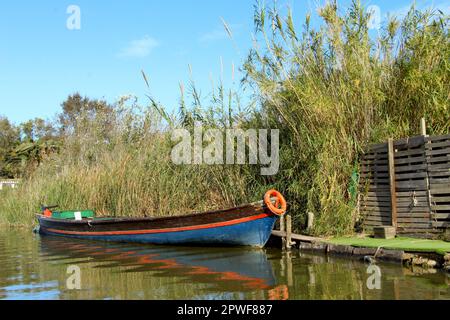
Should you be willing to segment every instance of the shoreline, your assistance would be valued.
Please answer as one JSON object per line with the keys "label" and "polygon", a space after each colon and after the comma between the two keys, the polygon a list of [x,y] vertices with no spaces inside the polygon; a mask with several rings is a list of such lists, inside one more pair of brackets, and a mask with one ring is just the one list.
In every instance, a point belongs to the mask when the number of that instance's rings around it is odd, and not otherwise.
{"label": "shoreline", "polygon": [[[350,258],[370,263],[374,263],[378,261],[397,263],[407,267],[421,267],[425,269],[441,269],[446,272],[450,273],[450,242],[435,240],[430,240],[407,238],[396,238],[388,240],[384,239],[375,239],[361,236],[340,238],[318,238],[292,234],[291,241],[291,248],[304,252],[310,252]],[[270,240],[269,246],[273,246],[280,247],[280,242],[286,241],[280,231],[274,230]],[[369,244],[375,240],[383,240],[384,245],[376,246]],[[402,242],[409,245],[416,244],[416,247],[412,246],[402,248]],[[351,244],[342,244],[346,242]]]}

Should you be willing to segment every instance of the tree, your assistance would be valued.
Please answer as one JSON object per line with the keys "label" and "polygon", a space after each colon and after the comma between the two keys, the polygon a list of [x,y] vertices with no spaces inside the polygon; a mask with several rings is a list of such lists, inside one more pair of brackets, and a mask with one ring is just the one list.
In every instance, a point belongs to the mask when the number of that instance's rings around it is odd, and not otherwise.
{"label": "tree", "polygon": [[20,125],[22,141],[26,141],[30,142],[42,140],[48,140],[57,139],[57,131],[53,124],[49,121],[44,120],[40,118],[34,118],[36,119],[26,121]]}
{"label": "tree", "polygon": [[20,144],[20,138],[19,129],[15,126],[5,117],[0,117],[0,177],[11,177],[11,172],[7,169],[6,162],[9,154],[13,148]]}
{"label": "tree", "polygon": [[62,109],[62,113],[59,114],[59,124],[60,124],[62,133],[65,134],[72,132],[76,129],[77,124],[77,120],[82,116],[87,118],[88,120],[92,120],[96,118],[98,114],[112,114],[113,107],[103,100],[91,99],[87,97],[82,97],[78,92],[69,96],[66,101],[61,104]]}

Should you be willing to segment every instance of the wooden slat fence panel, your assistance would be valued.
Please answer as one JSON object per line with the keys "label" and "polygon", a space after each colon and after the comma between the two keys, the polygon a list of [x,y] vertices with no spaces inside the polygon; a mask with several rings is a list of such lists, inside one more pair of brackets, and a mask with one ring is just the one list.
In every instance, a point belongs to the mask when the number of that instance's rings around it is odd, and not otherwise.
{"label": "wooden slat fence panel", "polygon": [[441,136],[427,137],[425,146],[429,171],[429,180],[430,188],[429,192],[432,216],[432,223],[433,227],[442,230],[450,227],[450,135]]}
{"label": "wooden slat fence panel", "polygon": [[388,154],[388,143],[383,143],[369,146],[367,151],[362,158],[360,170],[360,183],[359,187],[362,195],[360,198],[360,212],[363,217],[365,227],[368,228],[375,226],[391,224],[391,211],[389,179]]}
{"label": "wooden slat fence panel", "polygon": [[390,191],[388,143],[382,143],[369,146],[361,161],[359,191],[360,189],[359,208],[364,228],[370,231],[375,226],[381,226],[392,225],[391,192],[395,191],[395,202],[397,214],[397,233],[429,238],[435,238],[448,228],[450,228],[450,135],[443,136],[418,136],[405,139],[400,139],[393,142],[394,156],[395,188]]}

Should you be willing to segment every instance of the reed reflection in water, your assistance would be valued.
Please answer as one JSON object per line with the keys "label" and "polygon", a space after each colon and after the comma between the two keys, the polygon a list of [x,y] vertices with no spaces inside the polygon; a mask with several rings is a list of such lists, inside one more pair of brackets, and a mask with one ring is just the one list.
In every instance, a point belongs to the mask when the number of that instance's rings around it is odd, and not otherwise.
{"label": "reed reflection in water", "polygon": [[[434,270],[417,269],[413,270],[390,264],[379,264],[381,275],[380,289],[369,289],[367,285],[367,265],[358,261],[322,255],[300,254],[297,249],[287,253],[277,249],[176,247],[96,242],[58,237],[41,237],[26,230],[0,229],[0,299],[450,299],[450,278],[448,274]],[[74,265],[79,266],[81,290],[70,290],[67,286],[67,281],[71,274],[67,272],[69,267]]]}

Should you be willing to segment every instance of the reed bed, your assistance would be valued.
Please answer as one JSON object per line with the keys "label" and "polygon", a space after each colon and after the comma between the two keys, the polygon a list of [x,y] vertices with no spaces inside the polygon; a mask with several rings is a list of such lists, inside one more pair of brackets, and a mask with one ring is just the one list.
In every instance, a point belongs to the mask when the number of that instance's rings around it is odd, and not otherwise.
{"label": "reed bed", "polygon": [[[222,83],[210,93],[208,103],[203,103],[193,81],[189,88],[190,97],[186,97],[185,88],[181,85],[180,110],[174,116],[152,99],[148,108],[127,107],[124,101],[118,103],[111,118],[105,119],[100,112],[94,119],[87,117],[78,119],[76,130],[66,137],[61,152],[46,159],[17,190],[4,192],[0,200],[0,222],[11,224],[29,224],[39,205],[56,203],[65,208],[93,208],[103,215],[126,215],[152,216],[177,214],[225,207],[260,199],[266,189],[278,188],[288,199],[295,229],[305,233],[307,211],[316,215],[314,227],[307,232],[317,235],[336,235],[352,233],[357,216],[354,187],[351,177],[358,167],[359,155],[368,143],[384,141],[389,137],[400,138],[418,134],[420,117],[425,117],[430,135],[448,133],[450,128],[449,93],[450,75],[449,68],[450,46],[448,27],[450,17],[437,10],[418,11],[413,7],[402,19],[393,17],[383,24],[377,36],[367,28],[370,16],[357,0],[347,10],[340,9],[335,2],[329,2],[316,13],[323,23],[317,29],[311,26],[309,14],[300,28],[289,10],[282,12],[275,6],[256,5],[254,18],[255,30],[254,46],[242,67],[245,72],[244,84],[253,90],[254,101],[242,107],[239,92],[225,89]],[[275,176],[261,176],[259,166],[243,165],[174,165],[169,158],[173,144],[169,136],[172,129],[182,127],[191,130],[199,123],[214,128],[271,128],[280,130],[280,170]],[[232,31],[227,27],[228,34],[232,37]]]}

